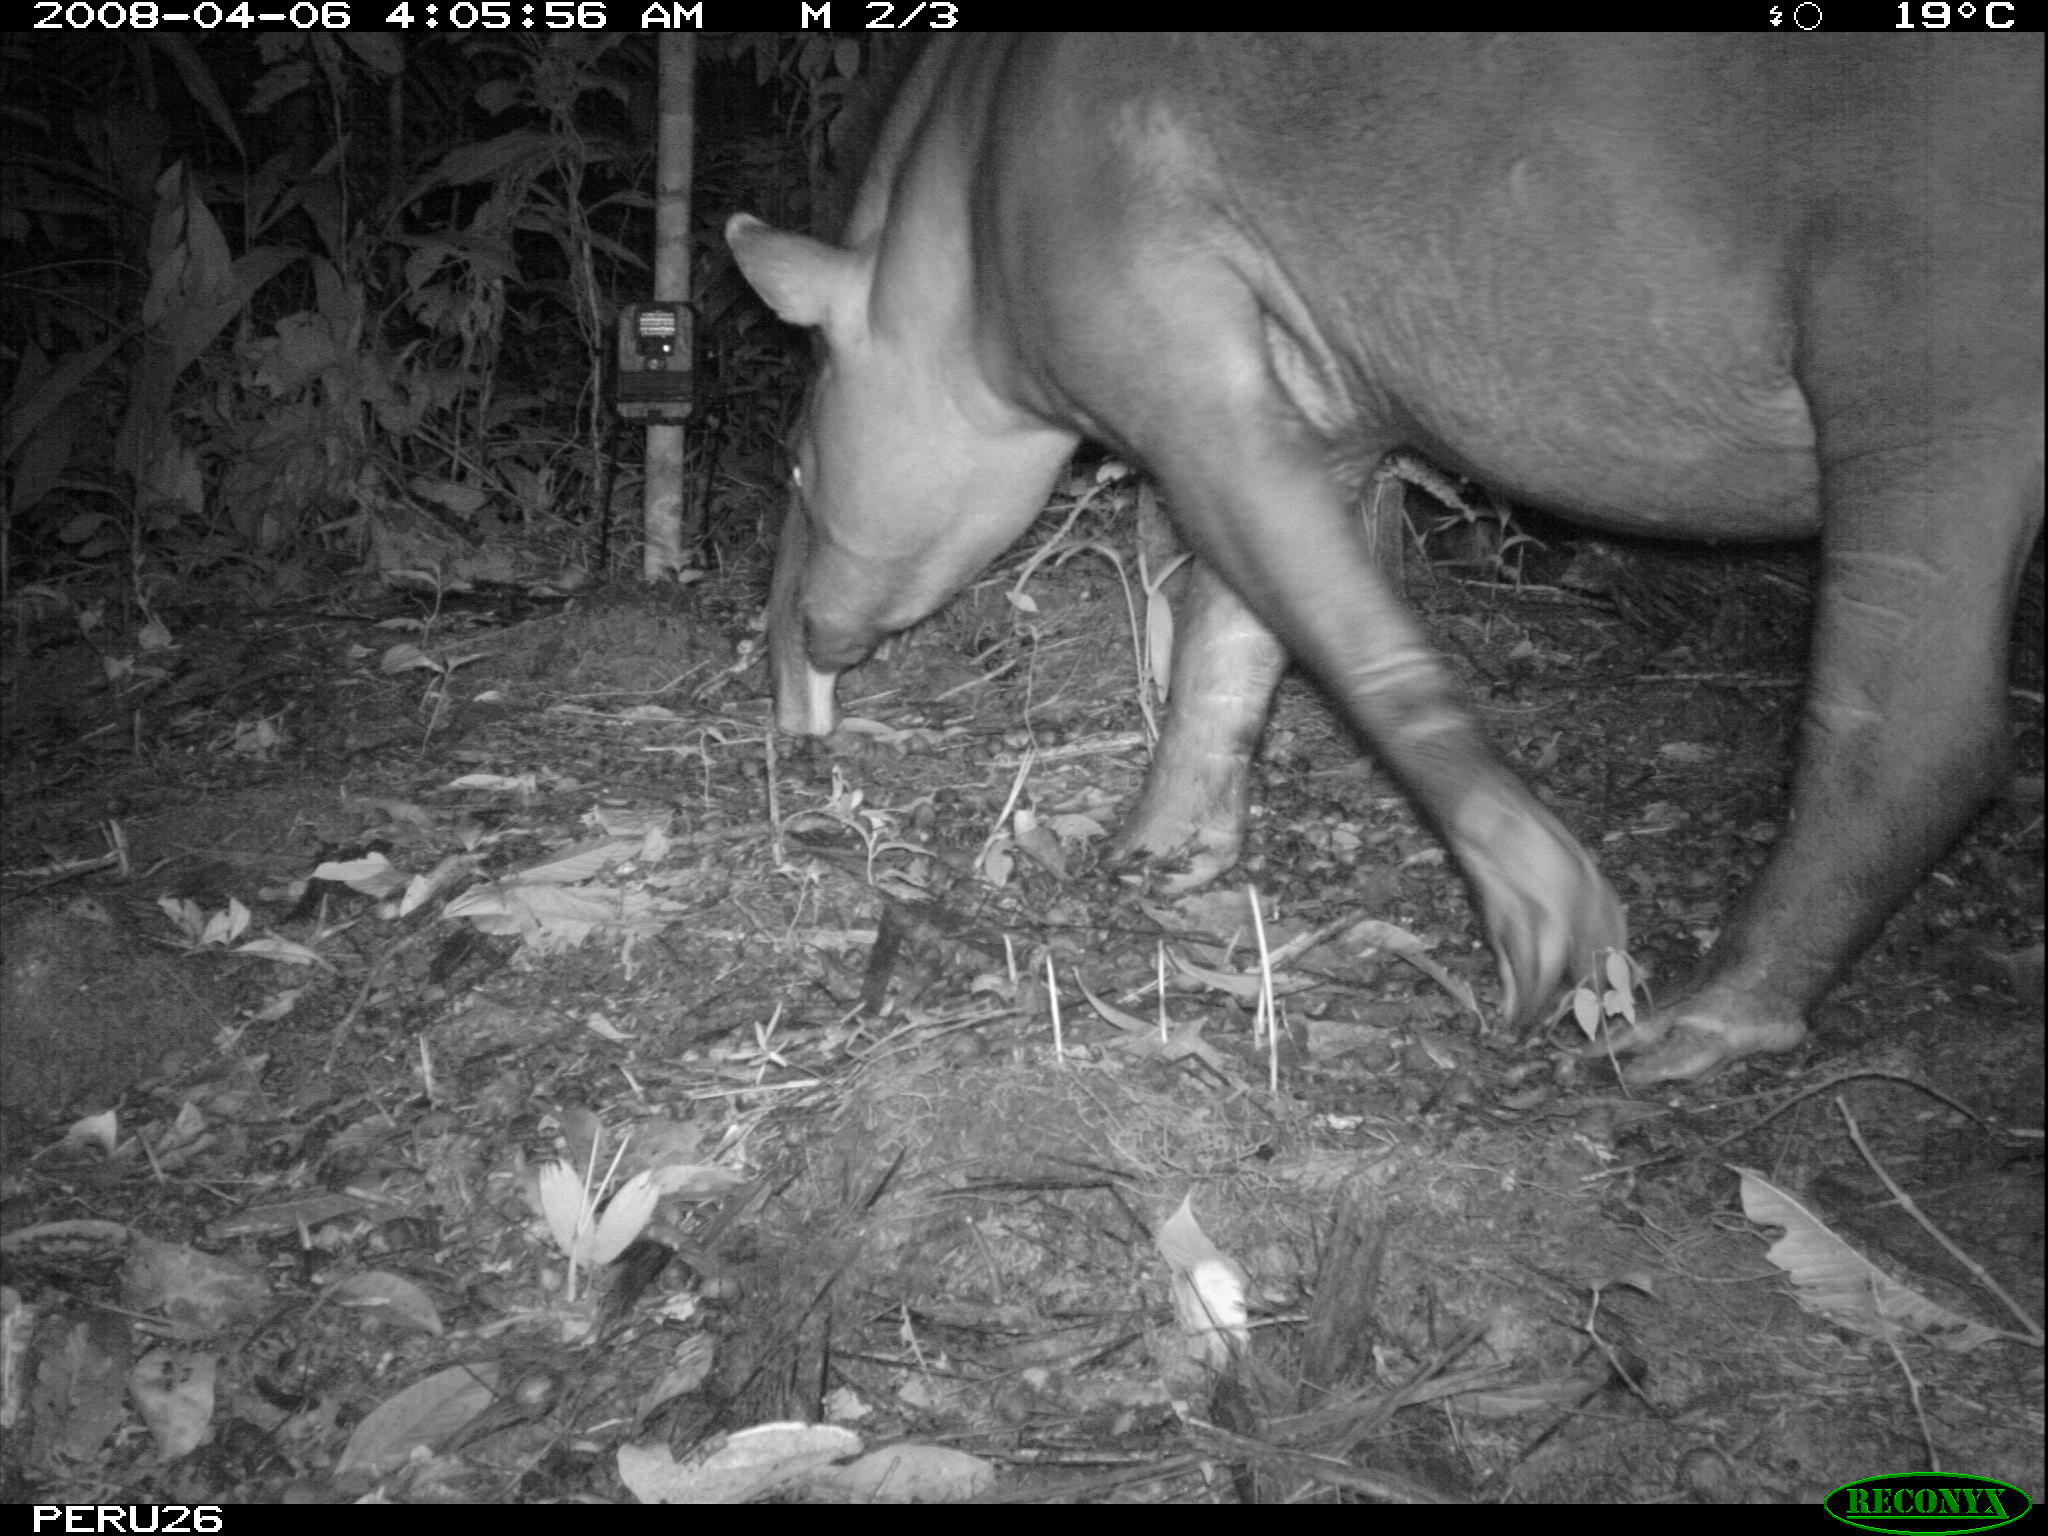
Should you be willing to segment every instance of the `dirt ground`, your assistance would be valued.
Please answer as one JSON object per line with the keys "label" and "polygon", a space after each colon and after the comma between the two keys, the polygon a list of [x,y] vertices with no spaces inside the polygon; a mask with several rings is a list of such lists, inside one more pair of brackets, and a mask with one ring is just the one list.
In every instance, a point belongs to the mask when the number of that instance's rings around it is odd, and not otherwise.
{"label": "dirt ground", "polygon": [[[2017,776],[1826,1004],[1804,1050],[1635,1097],[1561,1025],[1518,1040],[1491,1023],[1492,963],[1444,850],[1304,684],[1289,682],[1261,752],[1247,858],[1223,887],[1172,902],[1104,866],[1103,849],[1146,764],[1127,592],[1101,548],[1131,549],[1107,501],[1026,576],[1025,551],[843,684],[852,729],[822,744],[771,738],[758,626],[767,555],[757,546],[690,591],[404,593],[367,574],[314,601],[159,610],[155,629],[66,602],[17,603],[5,658],[0,1226],[8,1343],[0,1475],[12,1500],[263,1502],[897,1497],[915,1480],[861,1490],[817,1472],[864,1449],[919,1447],[920,1497],[1046,1501],[1806,1502],[1855,1477],[1936,1468],[2042,1487],[2042,690],[2038,554],[2014,653]],[[1780,826],[1801,671],[1807,570],[1796,554],[1705,555],[1577,544],[1536,555],[1519,588],[1411,558],[1409,588],[1505,754],[1594,848],[1625,901],[1653,995],[1677,984]],[[1256,888],[1282,1027],[1254,1043],[1260,963],[1245,887]],[[773,1443],[715,1496],[679,1479]],[[827,1451],[758,1429],[829,1426]],[[628,1189],[577,1230],[604,1179]]]}

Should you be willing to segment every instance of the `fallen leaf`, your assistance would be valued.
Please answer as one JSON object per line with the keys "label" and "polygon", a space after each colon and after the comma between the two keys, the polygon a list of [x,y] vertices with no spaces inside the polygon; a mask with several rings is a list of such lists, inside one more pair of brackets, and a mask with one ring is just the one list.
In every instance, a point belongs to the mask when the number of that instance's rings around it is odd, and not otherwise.
{"label": "fallen leaf", "polygon": [[622,1481],[641,1503],[741,1504],[861,1452],[864,1444],[856,1433],[836,1426],[773,1422],[743,1430],[717,1440],[679,1464],[666,1446],[621,1445],[617,1461]]}
{"label": "fallen leaf", "polygon": [[336,1476],[352,1473],[380,1475],[405,1465],[415,1448],[432,1448],[459,1432],[495,1402],[500,1370],[496,1361],[449,1367],[408,1387],[372,1410],[357,1426],[336,1467]]}
{"label": "fallen leaf", "polygon": [[857,1504],[919,1504],[963,1502],[988,1492],[997,1481],[994,1464],[962,1450],[912,1441],[877,1449],[845,1466],[823,1468],[807,1477],[804,1489],[813,1496],[836,1497]]}
{"label": "fallen leaf", "polygon": [[138,1359],[128,1381],[129,1392],[164,1461],[177,1460],[197,1448],[205,1437],[213,1413],[216,1360],[211,1354],[193,1354],[161,1347]]}
{"label": "fallen leaf", "polygon": [[1801,1305],[1854,1332],[1880,1337],[1903,1331],[1913,1333],[1947,1350],[1962,1352],[2002,1336],[1999,1331],[1949,1311],[1885,1274],[1789,1193],[1752,1170],[1730,1165],[1740,1176],[1744,1216],[1758,1225],[1782,1228],[1784,1235],[1765,1253],[1768,1260],[1788,1274]]}
{"label": "fallen leaf", "polygon": [[134,1239],[123,1273],[123,1304],[141,1312],[157,1313],[200,1333],[209,1334],[262,1316],[270,1306],[270,1290],[262,1274],[232,1261],[185,1246],[138,1236]]}
{"label": "fallen leaf", "polygon": [[394,1323],[435,1336],[442,1335],[443,1326],[436,1306],[423,1288],[405,1277],[384,1271],[371,1271],[347,1277],[333,1287],[328,1294],[346,1305],[384,1316]]}
{"label": "fallen leaf", "polygon": [[1193,1214],[1189,1195],[1155,1233],[1155,1244],[1168,1264],[1177,1318],[1190,1353],[1211,1369],[1221,1370],[1230,1363],[1232,1345],[1240,1348],[1249,1344],[1245,1296],[1247,1281],[1242,1267],[1215,1247]]}

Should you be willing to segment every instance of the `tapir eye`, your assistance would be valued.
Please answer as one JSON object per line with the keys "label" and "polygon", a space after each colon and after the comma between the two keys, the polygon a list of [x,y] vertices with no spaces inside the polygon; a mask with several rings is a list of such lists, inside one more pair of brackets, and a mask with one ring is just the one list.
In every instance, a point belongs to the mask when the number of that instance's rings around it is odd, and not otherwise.
{"label": "tapir eye", "polygon": [[801,463],[792,463],[789,470],[790,481],[793,487],[799,491],[803,490],[803,475]]}

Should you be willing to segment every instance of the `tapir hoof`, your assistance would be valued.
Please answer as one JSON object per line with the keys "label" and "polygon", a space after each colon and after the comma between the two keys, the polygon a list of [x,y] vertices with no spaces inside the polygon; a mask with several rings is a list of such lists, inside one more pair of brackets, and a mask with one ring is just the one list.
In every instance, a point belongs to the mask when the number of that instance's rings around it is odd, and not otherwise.
{"label": "tapir hoof", "polygon": [[1631,1058],[1620,1066],[1624,1082],[1631,1086],[1645,1086],[1668,1081],[1697,1081],[1747,1056],[1788,1051],[1802,1043],[1808,1031],[1802,1020],[1767,1019],[1733,1010],[1715,1010],[1696,1002],[1654,1014],[1587,1051],[1587,1056],[1605,1058],[1611,1053]]}
{"label": "tapir hoof", "polygon": [[1162,897],[1175,898],[1201,890],[1217,881],[1236,865],[1240,851],[1239,841],[1197,836],[1169,849],[1159,849],[1123,834],[1110,849],[1109,866],[1130,883]]}
{"label": "tapir hoof", "polygon": [[1233,759],[1231,766],[1241,771],[1220,776],[1193,775],[1156,762],[1133,809],[1123,822],[1109,848],[1107,864],[1141,887],[1164,897],[1180,897],[1212,884],[1235,867],[1241,854],[1246,814],[1242,759]]}
{"label": "tapir hoof", "polygon": [[1576,978],[1593,974],[1606,951],[1628,951],[1626,916],[1617,897],[1591,858],[1547,809],[1502,775],[1468,793],[1451,820],[1450,840],[1477,893],[1499,967],[1505,1017],[1517,1031],[1533,1023],[1556,992]]}

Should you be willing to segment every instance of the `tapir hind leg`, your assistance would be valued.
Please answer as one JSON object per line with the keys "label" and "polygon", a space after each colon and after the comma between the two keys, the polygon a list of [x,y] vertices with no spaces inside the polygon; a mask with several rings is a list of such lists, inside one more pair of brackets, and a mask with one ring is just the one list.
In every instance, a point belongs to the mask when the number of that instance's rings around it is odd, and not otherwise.
{"label": "tapir hind leg", "polygon": [[1697,1078],[1745,1054],[1790,1049],[1806,1036],[1806,1014],[2002,781],[2009,752],[2005,702],[2011,619],[2021,566],[2041,523],[2040,427],[2018,408],[2004,418],[1947,424],[1941,440],[1873,450],[1852,442],[1831,456],[1828,429],[1822,430],[1825,533],[1808,688],[1789,824],[1761,875],[1730,916],[1692,991],[1648,1019],[1623,1049],[1648,1049],[1626,1071],[1633,1082]]}

